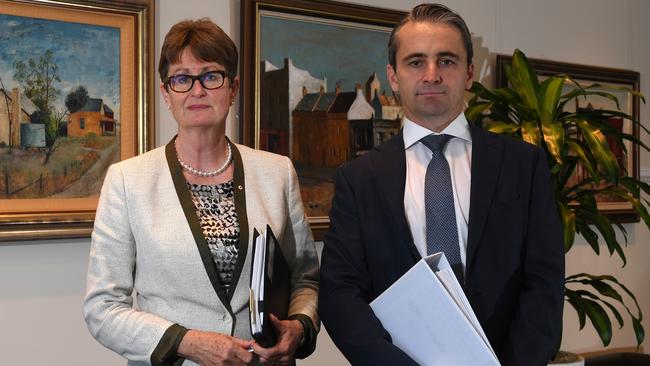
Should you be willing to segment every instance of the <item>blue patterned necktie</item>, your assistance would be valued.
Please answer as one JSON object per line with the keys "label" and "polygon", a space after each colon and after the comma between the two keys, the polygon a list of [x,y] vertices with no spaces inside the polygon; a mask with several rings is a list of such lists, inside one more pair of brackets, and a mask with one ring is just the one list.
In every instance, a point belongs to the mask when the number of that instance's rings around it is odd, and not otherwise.
{"label": "blue patterned necktie", "polygon": [[432,158],[428,165],[425,178],[425,198],[426,232],[427,255],[433,254],[437,252],[444,252],[461,285],[463,281],[463,274],[458,237],[452,185],[449,165],[443,153],[444,147],[453,136],[444,135],[429,135],[419,140],[432,151]]}

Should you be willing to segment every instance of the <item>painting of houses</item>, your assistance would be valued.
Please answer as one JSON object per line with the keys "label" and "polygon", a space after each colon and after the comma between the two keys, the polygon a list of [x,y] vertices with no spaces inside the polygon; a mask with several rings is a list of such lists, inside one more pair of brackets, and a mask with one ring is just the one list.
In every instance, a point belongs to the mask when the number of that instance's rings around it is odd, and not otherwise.
{"label": "painting of houses", "polygon": [[29,210],[40,210],[39,199],[79,199],[90,206],[99,193],[104,176],[109,166],[120,159],[120,52],[120,28],[0,13],[0,127],[0,203],[15,206],[15,200],[29,201]]}
{"label": "painting of houses", "polygon": [[33,131],[33,136],[42,134],[42,143],[38,143],[41,139],[34,137],[28,133],[26,136],[21,136],[21,130],[25,130],[25,128],[21,128],[21,124],[31,124],[31,115],[38,110],[31,100],[26,97],[18,88],[13,88],[10,93],[0,88],[0,146],[16,147],[21,146],[21,138],[23,142],[22,146],[45,146],[44,135],[44,130],[42,126],[33,126],[29,131]]}
{"label": "painting of houses", "polygon": [[387,41],[391,29],[378,26],[363,26],[357,23],[295,15],[288,17],[272,11],[264,11],[260,19],[259,111],[258,148],[292,157],[299,178],[302,196],[308,217],[324,217],[328,215],[333,193],[333,178],[337,167],[365,153],[398,132],[401,114],[399,104],[390,91],[381,88],[389,85],[384,72],[387,61]]}
{"label": "painting of houses", "polygon": [[[293,133],[290,138],[293,148],[292,155],[301,183],[301,189],[307,209],[310,213],[327,214],[333,192],[332,178],[335,168],[363,154],[399,133],[402,111],[396,99],[383,98],[385,106],[382,104],[379,92],[381,84],[373,80],[371,84],[362,85],[357,84],[354,91],[344,92],[339,84],[332,93],[322,88],[317,92],[310,92],[304,87],[302,98],[292,112]],[[392,119],[381,119],[383,114],[399,117]],[[384,108],[389,108],[388,113],[384,113]],[[372,98],[373,103],[368,102]]]}
{"label": "painting of houses", "polygon": [[386,95],[385,89],[380,95],[377,89],[371,102],[375,112],[373,122],[373,146],[377,146],[385,142],[397,134],[401,126],[401,122],[403,115],[403,110],[396,97],[392,91],[390,96]]}
{"label": "painting of houses", "polygon": [[117,122],[114,118],[114,112],[99,98],[89,98],[86,104],[80,110],[70,114],[68,118],[68,123],[67,130],[68,136],[75,137],[82,137],[92,133],[98,136],[116,136]]}
{"label": "painting of houses", "polygon": [[298,163],[314,166],[324,166],[334,168],[365,153],[374,146],[392,136],[399,130],[399,120],[383,120],[375,118],[376,112],[375,107],[368,102],[369,96],[358,83],[354,92],[341,92],[340,87],[331,93],[326,93],[322,90],[317,93],[306,93],[293,112],[294,133],[293,138],[294,143],[293,160]]}
{"label": "painting of houses", "polygon": [[283,68],[279,68],[267,61],[262,61],[261,70],[261,84],[260,103],[265,107],[260,109],[260,148],[269,151],[292,157],[294,149],[292,137],[294,134],[293,111],[306,93],[326,90],[327,84],[327,78],[319,79],[314,77],[307,71],[294,66],[290,58],[285,58]]}

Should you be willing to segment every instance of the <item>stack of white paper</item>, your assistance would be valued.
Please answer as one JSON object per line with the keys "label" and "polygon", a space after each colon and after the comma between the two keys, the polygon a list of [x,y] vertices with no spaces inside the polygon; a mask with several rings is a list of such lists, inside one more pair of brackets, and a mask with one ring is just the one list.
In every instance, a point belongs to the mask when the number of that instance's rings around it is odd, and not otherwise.
{"label": "stack of white paper", "polygon": [[436,253],[421,260],[390,287],[370,304],[374,312],[391,336],[393,343],[421,365],[500,365],[473,311],[443,253]]}
{"label": "stack of white paper", "polygon": [[250,305],[250,321],[252,334],[261,333],[265,316],[262,316],[263,309],[261,309],[256,305],[264,302],[264,264],[266,260],[266,235],[262,234],[259,234],[253,244],[255,246],[253,250],[254,255],[252,262]]}
{"label": "stack of white paper", "polygon": [[257,343],[264,347],[271,347],[277,342],[278,336],[270,320],[271,313],[281,320],[287,319],[291,286],[291,270],[282,252],[280,245],[271,228],[268,224],[264,231],[253,230],[252,259],[249,308],[250,316],[251,334]]}

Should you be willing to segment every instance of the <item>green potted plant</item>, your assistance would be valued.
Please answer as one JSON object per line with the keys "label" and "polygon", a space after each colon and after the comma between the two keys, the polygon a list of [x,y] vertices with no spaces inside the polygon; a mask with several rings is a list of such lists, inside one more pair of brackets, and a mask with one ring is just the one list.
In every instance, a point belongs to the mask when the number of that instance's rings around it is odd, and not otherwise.
{"label": "green potted plant", "polygon": [[[611,256],[615,253],[626,263],[623,247],[615,234],[618,229],[627,243],[626,229],[598,208],[596,196],[610,195],[629,202],[644,224],[650,227],[649,202],[640,198],[641,191],[650,194],[650,185],[629,176],[612,151],[609,139],[625,150],[624,140],[628,140],[646,150],[650,150],[642,141],[613,127],[609,122],[610,118],[630,119],[648,133],[646,128],[627,114],[617,110],[571,108],[577,99],[589,97],[607,98],[619,104],[617,98],[608,91],[621,90],[633,93],[645,102],[643,96],[627,88],[595,84],[584,86],[566,75],[551,76],[542,81],[522,51],[515,50],[511,65],[505,69],[509,82],[509,87],[490,89],[475,81],[470,90],[473,94],[465,113],[470,122],[496,133],[510,135],[541,147],[546,151],[557,203],[564,230],[564,253],[571,249],[577,234],[581,234],[596,254],[600,253],[600,241],[605,243]],[[605,347],[612,339],[612,318],[622,328],[626,317],[631,321],[638,347],[644,339],[643,316],[635,295],[612,275],[568,274],[565,281],[565,300],[576,310],[582,331],[588,317]],[[576,179],[576,170],[581,165],[584,178]]]}

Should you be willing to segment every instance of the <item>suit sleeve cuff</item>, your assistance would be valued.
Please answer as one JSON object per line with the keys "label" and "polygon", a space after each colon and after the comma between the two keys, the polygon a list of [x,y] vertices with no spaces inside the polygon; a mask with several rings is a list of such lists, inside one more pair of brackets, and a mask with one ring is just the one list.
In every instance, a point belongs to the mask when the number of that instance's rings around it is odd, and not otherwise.
{"label": "suit sleeve cuff", "polygon": [[297,349],[295,353],[295,358],[299,359],[303,359],[307,357],[312,354],[315,349],[316,345],[317,332],[314,325],[312,320],[309,316],[302,314],[295,314],[289,317],[290,320],[298,320],[302,324],[303,328],[303,339],[301,343]]}
{"label": "suit sleeve cuff", "polygon": [[186,360],[182,357],[178,356],[177,351],[180,343],[185,335],[188,331],[188,329],[178,324],[174,324],[168,328],[163,335],[160,341],[154,350],[150,358],[152,366],[175,366],[180,365]]}

